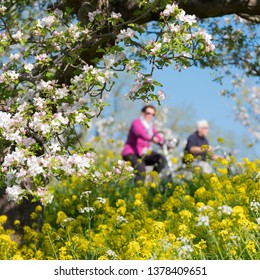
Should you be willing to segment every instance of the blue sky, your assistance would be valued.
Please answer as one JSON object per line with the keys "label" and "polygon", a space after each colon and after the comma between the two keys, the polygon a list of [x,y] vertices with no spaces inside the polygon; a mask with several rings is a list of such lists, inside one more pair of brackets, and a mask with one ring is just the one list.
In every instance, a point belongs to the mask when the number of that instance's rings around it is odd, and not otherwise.
{"label": "blue sky", "polygon": [[248,135],[247,129],[240,123],[234,119],[234,102],[229,98],[220,95],[220,90],[231,85],[227,83],[221,86],[214,81],[210,70],[192,67],[181,72],[173,71],[172,67],[169,67],[155,73],[154,78],[160,81],[163,85],[163,89],[166,95],[166,99],[162,102],[162,106],[169,106],[167,107],[175,106],[180,107],[188,105],[192,105],[194,109],[194,125],[198,119],[207,119],[209,123],[213,123],[220,129],[232,135],[235,143],[235,147],[238,152],[238,158],[245,157],[256,158],[256,152],[259,157],[260,148],[260,144],[254,146],[254,150],[248,149],[246,143],[245,145],[244,137]]}
{"label": "blue sky", "polygon": [[[234,145],[235,155],[238,160],[244,157],[252,159],[259,158],[260,154],[260,143],[252,148],[248,148],[248,144],[252,143],[250,135],[245,127],[239,122],[234,120],[234,108],[235,104],[230,98],[219,95],[222,89],[230,89],[229,78],[224,79],[222,86],[213,81],[212,70],[193,67],[187,69],[180,72],[173,70],[173,66],[160,70],[155,70],[153,78],[161,83],[164,86],[155,90],[163,89],[166,95],[166,99],[161,102],[161,107],[176,108],[174,107],[187,109],[190,105],[194,113],[193,120],[194,129],[196,126],[196,122],[201,119],[207,119],[211,127],[209,131],[210,144],[213,146],[218,145],[217,140],[218,137],[223,137],[227,144],[227,150],[231,150],[227,142],[232,142]],[[122,101],[126,103],[121,114],[118,118],[129,123],[136,117],[144,103],[139,100],[133,102],[124,100]],[[127,80],[125,75],[119,76],[119,84],[122,83],[122,87],[118,90],[124,95],[128,92],[132,85],[133,81],[130,77]],[[112,102],[110,108],[106,108],[106,113],[113,111],[114,107]],[[188,135],[181,135],[188,138]]]}

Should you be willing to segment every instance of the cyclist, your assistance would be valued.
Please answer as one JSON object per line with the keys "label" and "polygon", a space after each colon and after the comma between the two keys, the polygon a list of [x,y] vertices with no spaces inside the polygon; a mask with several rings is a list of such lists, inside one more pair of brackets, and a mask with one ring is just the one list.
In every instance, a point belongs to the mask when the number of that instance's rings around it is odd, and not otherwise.
{"label": "cyclist", "polygon": [[164,144],[164,139],[157,133],[156,129],[153,124],[153,119],[156,112],[156,108],[152,105],[147,105],[142,108],[141,112],[141,116],[137,118],[133,121],[129,130],[127,139],[122,152],[122,156],[125,161],[129,161],[133,167],[135,171],[135,182],[142,181],[142,183],[145,179],[146,173],[146,166],[149,165],[153,166],[153,170],[159,172],[164,168],[166,164],[166,160],[164,156],[157,152],[152,150],[151,143],[154,143],[160,145]]}
{"label": "cyclist", "polygon": [[[206,161],[209,159],[216,160],[219,156],[214,154],[212,148],[209,144],[209,142],[207,138],[209,129],[209,125],[207,121],[205,120],[201,120],[197,122],[197,130],[192,134],[188,137],[187,143],[184,150],[184,156],[183,160],[184,164],[188,165],[191,164],[191,166],[197,166],[201,167],[203,173],[211,173],[212,171],[210,164]],[[188,157],[189,153],[193,156],[193,160],[192,160]]]}

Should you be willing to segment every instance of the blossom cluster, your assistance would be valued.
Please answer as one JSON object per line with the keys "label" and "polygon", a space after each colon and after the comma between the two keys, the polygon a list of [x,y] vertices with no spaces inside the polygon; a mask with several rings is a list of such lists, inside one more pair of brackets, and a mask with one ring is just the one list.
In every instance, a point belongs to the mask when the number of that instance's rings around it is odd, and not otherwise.
{"label": "blossom cluster", "polygon": [[[180,70],[192,66],[194,62],[212,54],[215,48],[211,37],[205,30],[198,27],[197,21],[195,16],[186,14],[184,10],[180,9],[176,4],[167,4],[165,8],[160,14],[160,20],[157,29],[157,34],[163,34],[155,40],[153,36],[147,35],[144,39],[142,36],[140,41],[138,36],[138,31],[133,28],[123,29],[117,37],[117,41],[125,40],[128,44],[128,46],[136,48],[136,54],[150,63],[152,67],[150,73],[144,73],[139,70],[139,68],[133,67],[134,63],[139,67],[139,63],[131,59],[130,58],[126,70],[131,73],[136,77],[135,82],[128,94],[127,97],[133,100],[145,97],[149,100],[155,99],[160,101],[165,98],[164,94],[160,90],[158,95],[154,94],[153,93],[155,87],[160,85],[152,76],[154,68],[162,69],[166,65],[174,64],[174,69]],[[151,94],[146,94],[150,92]]]}
{"label": "blossom cluster", "polygon": [[234,108],[235,114],[236,119],[240,121],[241,124],[245,126],[256,141],[260,141],[259,119],[260,121],[260,88],[256,86],[253,87],[245,90],[243,90],[240,94],[233,96],[234,103],[235,102],[236,103],[236,107]]}
{"label": "blossom cluster", "polygon": [[[79,132],[82,127],[88,127],[91,119],[99,115],[104,106],[103,95],[111,90],[118,71],[125,70],[136,77],[135,84],[129,96],[131,99],[144,98],[162,100],[165,96],[161,90],[157,95],[152,92],[159,83],[153,79],[152,73],[148,74],[141,73],[141,64],[138,59],[148,58],[157,67],[162,67],[175,60],[178,65],[189,66],[188,60],[197,59],[209,55],[212,50],[210,36],[197,29],[195,17],[187,15],[175,5],[167,5],[161,15],[159,27],[163,35],[156,41],[138,43],[142,40],[140,29],[146,27],[122,25],[123,20],[121,14],[113,12],[105,18],[103,13],[98,10],[88,13],[89,21],[84,27],[78,23],[65,24],[62,13],[56,11],[29,22],[17,30],[6,23],[6,32],[1,33],[0,48],[5,50],[5,58],[0,71],[0,89],[2,93],[0,107],[0,139],[4,146],[1,157],[1,173],[5,179],[4,183],[10,199],[17,200],[29,193],[38,196],[41,192],[37,192],[38,187],[45,190],[52,178],[64,178],[73,174],[89,177],[96,181],[126,172],[131,173],[130,167],[120,164],[109,173],[104,174],[94,166],[95,156],[90,150],[83,147],[79,140]],[[91,65],[81,58],[80,54],[88,40],[96,40],[96,31],[104,22],[108,22],[115,26],[121,26],[114,35],[114,40],[119,43],[105,51],[103,57]],[[136,58],[132,58],[127,51],[128,46],[133,46],[137,47]],[[4,20],[5,7],[1,6],[0,13]],[[67,71],[74,72],[66,79]],[[174,46],[178,40],[177,52]]]}
{"label": "blossom cluster", "polygon": [[[237,15],[230,15],[226,17],[217,19],[209,19],[205,21],[208,32],[213,36],[216,47],[216,56],[209,57],[206,63],[208,65],[214,65],[215,71],[215,81],[222,83],[225,76],[225,89],[220,90],[221,95],[228,96],[232,98],[235,104],[234,113],[236,120],[246,127],[253,142],[258,142],[260,138],[258,122],[259,124],[259,90],[258,86],[259,78],[259,43],[260,39],[258,29],[258,25]],[[235,67],[233,69],[229,68],[231,64]],[[231,84],[227,86],[229,82]]]}

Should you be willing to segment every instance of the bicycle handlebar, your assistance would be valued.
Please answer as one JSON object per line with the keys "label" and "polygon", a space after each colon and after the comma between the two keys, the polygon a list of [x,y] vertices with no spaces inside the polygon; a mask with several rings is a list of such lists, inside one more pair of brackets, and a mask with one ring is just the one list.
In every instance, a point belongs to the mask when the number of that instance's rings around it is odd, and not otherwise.
{"label": "bicycle handlebar", "polygon": [[165,132],[163,131],[157,131],[153,134],[152,139],[155,135],[156,137],[156,134],[162,134],[163,136],[164,142],[165,143],[161,144],[161,146],[166,145],[168,149],[172,149],[176,147],[177,147],[180,142],[179,138],[175,137],[170,139],[165,139]]}

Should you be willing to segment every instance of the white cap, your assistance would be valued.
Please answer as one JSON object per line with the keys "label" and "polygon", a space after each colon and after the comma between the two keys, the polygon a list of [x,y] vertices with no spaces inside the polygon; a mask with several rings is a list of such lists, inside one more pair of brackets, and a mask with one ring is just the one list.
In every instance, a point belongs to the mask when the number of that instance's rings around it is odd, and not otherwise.
{"label": "white cap", "polygon": [[204,127],[208,127],[209,126],[207,121],[205,120],[199,120],[197,123],[197,127],[198,129]]}

